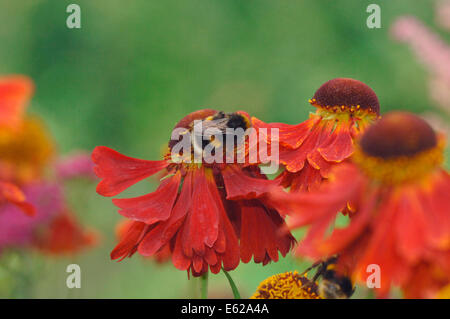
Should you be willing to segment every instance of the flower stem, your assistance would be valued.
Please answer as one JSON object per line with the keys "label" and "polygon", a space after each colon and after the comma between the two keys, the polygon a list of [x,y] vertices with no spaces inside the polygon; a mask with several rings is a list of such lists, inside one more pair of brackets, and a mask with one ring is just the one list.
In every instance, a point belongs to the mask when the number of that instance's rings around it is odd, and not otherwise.
{"label": "flower stem", "polygon": [[227,271],[226,272],[224,268],[222,268],[223,273],[224,273],[227,278],[233,293],[234,298],[237,299],[241,299],[241,298],[240,294],[233,280]]}
{"label": "flower stem", "polygon": [[208,272],[207,272],[201,276],[201,299],[207,299],[208,293]]}

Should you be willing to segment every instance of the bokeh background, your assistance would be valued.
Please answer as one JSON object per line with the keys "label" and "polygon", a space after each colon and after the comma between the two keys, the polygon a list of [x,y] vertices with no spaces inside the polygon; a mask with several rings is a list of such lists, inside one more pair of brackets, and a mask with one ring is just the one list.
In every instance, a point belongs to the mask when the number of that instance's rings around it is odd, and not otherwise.
{"label": "bokeh background", "polygon": [[[229,111],[244,110],[265,121],[278,121],[294,124],[305,120],[312,109],[307,101],[324,81],[337,77],[352,77],[369,84],[379,96],[382,112],[397,109],[419,113],[432,112],[445,121],[449,116],[430,98],[428,80],[429,74],[408,46],[393,39],[390,28],[398,17],[413,14],[445,41],[450,42],[450,33],[438,27],[435,21],[435,1],[388,0],[292,1],[192,0],[188,1],[44,0],[0,0],[0,74],[26,74],[35,81],[36,89],[29,111],[43,117],[62,154],[78,150],[91,151],[96,145],[106,145],[136,158],[158,159],[174,124],[187,113],[206,107]],[[13,284],[16,288],[15,297],[48,298],[180,298],[197,296],[197,279],[187,280],[186,273],[174,269],[172,265],[158,265],[137,255],[119,263],[109,260],[109,253],[116,243],[114,228],[120,217],[109,199],[101,197],[95,193],[95,185],[74,181],[70,186],[69,200],[83,222],[97,228],[103,234],[99,246],[77,257],[48,258],[32,251],[28,252],[25,261],[28,272],[24,278],[6,278],[0,274],[0,296]],[[260,281],[273,274],[291,270],[303,271],[310,263],[288,257],[270,265],[241,264],[232,274],[244,298],[251,295]],[[232,297],[224,274],[210,275],[210,297]],[[80,264],[82,272],[82,288],[69,290],[66,286],[66,266],[72,263]],[[71,2],[81,6],[81,29],[67,29],[66,24],[66,8]],[[381,6],[382,29],[367,29],[367,5],[374,2]],[[151,182],[131,188],[125,195],[143,193],[156,187]],[[358,288],[357,297],[370,296],[366,290]]]}

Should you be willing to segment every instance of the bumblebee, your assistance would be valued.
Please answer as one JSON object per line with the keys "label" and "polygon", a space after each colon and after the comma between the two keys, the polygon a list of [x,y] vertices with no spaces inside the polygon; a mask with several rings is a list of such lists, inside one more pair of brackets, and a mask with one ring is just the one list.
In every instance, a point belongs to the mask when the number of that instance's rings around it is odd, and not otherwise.
{"label": "bumblebee", "polygon": [[[201,121],[202,128],[201,132],[197,132],[197,134],[194,138],[194,150],[201,152],[203,150],[209,145],[214,146],[215,149],[213,153],[217,151],[221,152],[228,151],[226,152],[234,151],[238,148],[242,147],[245,140],[244,136],[236,135],[234,130],[238,129],[242,129],[242,134],[251,126],[249,118],[242,114],[238,113],[227,113],[220,111],[215,114],[206,118]],[[214,135],[210,136],[207,134],[207,130],[212,130],[222,135],[220,140],[216,139]],[[229,150],[227,148],[227,141],[231,141],[232,139],[234,148]],[[192,126],[191,131],[195,131]],[[206,135],[208,138],[204,139]]]}
{"label": "bumblebee", "polygon": [[312,283],[316,283],[318,279],[322,279],[318,284],[318,292],[321,297],[327,299],[345,299],[350,298],[353,294],[355,290],[354,286],[351,280],[348,276],[340,274],[336,272],[336,264],[338,260],[338,256],[334,256],[322,261],[322,260],[315,263],[310,267],[303,272],[303,274],[313,269],[317,269],[315,274],[311,281]]}

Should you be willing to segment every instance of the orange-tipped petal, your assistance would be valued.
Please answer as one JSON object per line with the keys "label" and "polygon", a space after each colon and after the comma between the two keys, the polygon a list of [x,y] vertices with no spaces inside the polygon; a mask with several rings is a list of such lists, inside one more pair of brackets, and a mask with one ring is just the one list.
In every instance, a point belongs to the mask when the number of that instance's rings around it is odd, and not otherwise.
{"label": "orange-tipped petal", "polygon": [[334,139],[328,145],[320,147],[318,150],[325,160],[333,162],[340,162],[345,159],[349,157],[353,152],[353,141],[351,135],[350,128],[350,124],[343,122],[334,129],[333,135]]}

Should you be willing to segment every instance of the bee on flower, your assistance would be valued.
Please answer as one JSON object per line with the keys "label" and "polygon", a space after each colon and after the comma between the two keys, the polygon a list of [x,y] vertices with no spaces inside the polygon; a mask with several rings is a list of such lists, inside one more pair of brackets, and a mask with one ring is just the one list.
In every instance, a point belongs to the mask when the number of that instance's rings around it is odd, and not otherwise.
{"label": "bee on flower", "polygon": [[[275,192],[272,200],[280,203],[279,209],[291,215],[290,228],[310,225],[307,234],[299,246],[298,253],[316,258],[340,254],[338,265],[343,264],[349,265],[352,279],[364,284],[369,275],[366,268],[372,264],[378,265],[381,271],[380,286],[376,290],[379,297],[387,296],[392,285],[400,286],[407,298],[429,298],[436,295],[439,290],[450,283],[450,202],[450,175],[442,168],[444,137],[438,134],[421,118],[407,112],[391,112],[367,129],[358,141],[352,160],[335,168],[330,174],[329,180],[315,191],[307,193],[289,194],[285,192]],[[334,229],[330,235],[329,230],[334,224],[337,215],[347,207],[349,202],[354,211],[347,226]]]}
{"label": "bee on flower", "polygon": [[[277,261],[280,253],[285,256],[296,241],[290,233],[283,233],[278,230],[285,226],[284,220],[271,205],[266,192],[275,185],[261,173],[257,164],[245,163],[248,151],[247,140],[231,134],[229,129],[247,130],[251,125],[249,116],[244,111],[228,114],[205,108],[187,115],[174,128],[167,153],[163,160],[153,161],[131,158],[104,146],[97,146],[92,153],[96,174],[101,180],[96,190],[102,196],[115,196],[134,184],[163,170],[164,175],[156,191],[139,197],[112,200],[121,215],[133,221],[127,233],[111,253],[111,258],[121,260],[137,252],[145,256],[152,256],[168,246],[171,252],[173,265],[198,277],[208,272],[218,273],[222,267],[227,271],[235,269],[241,260],[246,263],[252,259],[257,263],[266,264],[271,261]],[[245,160],[242,164],[236,160],[240,157]]]}

